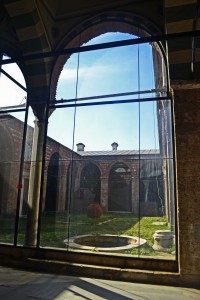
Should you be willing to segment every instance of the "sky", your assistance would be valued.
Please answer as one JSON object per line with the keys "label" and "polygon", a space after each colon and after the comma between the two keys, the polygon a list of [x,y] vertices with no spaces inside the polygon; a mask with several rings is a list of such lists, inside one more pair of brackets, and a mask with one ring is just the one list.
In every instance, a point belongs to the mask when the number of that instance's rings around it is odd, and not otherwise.
{"label": "sky", "polygon": [[[111,143],[117,142],[120,150],[143,149],[153,149],[158,148],[158,141],[156,111],[156,102],[145,102],[140,104],[136,103],[108,105],[80,107],[74,108],[57,108],[49,118],[48,135],[59,142],[68,147],[76,149],[76,144],[81,142],[85,144],[85,151],[104,150],[111,150]],[[58,81],[56,97],[57,100],[92,96],[130,92],[154,88],[154,79],[151,46],[148,44],[121,47],[85,52],[78,54],[73,54],[65,64]],[[25,101],[26,93],[1,73],[0,83],[1,97],[1,107],[9,105],[18,105]],[[134,38],[132,35],[119,33],[108,33],[91,40],[91,41],[85,45]],[[25,86],[25,82],[20,70],[15,64],[2,66],[7,72]],[[30,113],[29,123],[32,127],[34,117]],[[123,99],[128,99],[128,97],[114,98],[112,100]],[[145,97],[150,97],[153,95],[149,94]],[[22,118],[18,112],[17,117]],[[133,97],[137,99],[138,95]]]}
{"label": "sky", "polygon": [[[25,103],[26,92],[22,90],[22,89],[15,84],[3,74],[1,74],[0,77],[0,88],[1,94],[0,107],[1,109],[6,106],[18,105],[24,103]],[[2,68],[3,69],[25,87],[26,87],[25,81],[22,73],[17,64],[6,64],[8,65],[3,65]],[[9,57],[3,57],[6,59]]]}

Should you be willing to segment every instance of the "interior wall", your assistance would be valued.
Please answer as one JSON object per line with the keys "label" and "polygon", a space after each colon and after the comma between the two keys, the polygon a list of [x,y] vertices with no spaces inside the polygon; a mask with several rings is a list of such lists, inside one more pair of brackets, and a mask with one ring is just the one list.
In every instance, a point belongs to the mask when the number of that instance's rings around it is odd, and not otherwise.
{"label": "interior wall", "polygon": [[184,88],[184,85],[174,86],[174,101],[175,123],[175,130],[177,165],[177,182],[178,204],[178,223],[179,245],[179,255],[180,273],[189,280],[192,278],[199,277],[200,271],[200,230],[199,207],[200,175],[200,157],[199,153],[200,145],[200,89],[195,89],[195,86],[190,86],[190,88]]}

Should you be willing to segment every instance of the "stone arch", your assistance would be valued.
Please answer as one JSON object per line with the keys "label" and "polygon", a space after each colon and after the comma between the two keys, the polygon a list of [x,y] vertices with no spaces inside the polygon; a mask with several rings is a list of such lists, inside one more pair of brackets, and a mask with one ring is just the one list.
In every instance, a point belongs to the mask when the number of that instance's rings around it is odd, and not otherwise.
{"label": "stone arch", "polygon": [[[153,35],[158,35],[162,33],[159,30],[156,25],[146,18],[132,13],[124,12],[105,12],[95,16],[80,24],[72,31],[68,35],[63,38],[62,42],[58,45],[57,49],[78,47],[86,43],[93,38],[105,33],[110,32],[116,32],[127,33],[141,37]],[[56,89],[59,77],[65,63],[70,56],[70,54],[66,55],[62,55],[56,60],[52,74],[51,81],[51,99],[55,99],[56,93]],[[160,50],[162,47],[162,52],[164,51],[162,45],[155,43],[155,48],[157,53],[161,54]],[[154,43],[151,44],[154,46]]]}
{"label": "stone arch", "polygon": [[132,210],[132,180],[131,171],[130,169],[125,163],[121,162],[116,162],[112,167],[110,171],[109,177],[108,192],[108,211],[127,212],[131,212]]}
{"label": "stone arch", "polygon": [[[23,48],[23,52],[27,54],[31,54],[41,52],[39,51],[45,52],[50,50],[50,46],[46,36],[45,29],[41,20],[37,7],[36,2],[29,1],[25,1],[22,5],[19,6],[19,1],[16,0],[5,4],[6,9],[9,16],[12,17],[12,22],[14,22],[15,30],[17,36],[19,41],[20,41]],[[30,26],[26,27],[26,31],[21,32],[21,27],[23,23],[24,18],[28,19]]]}
{"label": "stone arch", "polygon": [[[5,4],[8,15],[12,17],[12,21],[14,26],[17,38],[21,46],[21,51],[27,55],[49,52],[52,49],[48,40],[46,32],[38,10],[36,1],[26,1],[19,7],[19,1],[12,1],[12,3]],[[32,102],[36,102],[47,101],[49,97],[49,87],[50,79],[51,63],[50,63],[52,59],[43,58],[39,58],[36,60],[27,60],[20,63],[20,67],[23,71],[26,82],[28,93],[27,97],[30,104]],[[32,105],[32,107],[36,116],[39,118],[42,113],[42,108],[37,104]],[[28,19],[30,26],[26,27],[26,29],[22,31],[21,28],[24,18]]]}
{"label": "stone arch", "polygon": [[55,153],[53,153],[50,159],[47,172],[47,181],[46,192],[45,207],[45,211],[54,212],[57,210],[57,204],[59,192],[58,190],[59,178],[59,155],[56,151]]}
{"label": "stone arch", "polygon": [[[127,160],[128,161],[118,158],[117,161],[117,163],[122,164],[124,164],[130,171],[132,176],[132,168],[131,163]],[[116,161],[112,162],[111,162],[107,169],[107,171],[108,175],[109,175],[112,169],[115,168],[116,164]]]}

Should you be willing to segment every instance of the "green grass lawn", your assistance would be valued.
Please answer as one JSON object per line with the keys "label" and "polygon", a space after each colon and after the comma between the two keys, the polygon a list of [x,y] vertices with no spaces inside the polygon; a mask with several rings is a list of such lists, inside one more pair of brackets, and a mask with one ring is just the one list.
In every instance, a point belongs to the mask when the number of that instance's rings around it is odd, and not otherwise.
{"label": "green grass lawn", "polygon": [[[40,245],[43,247],[48,247],[65,248],[64,240],[70,237],[87,234],[104,234],[127,235],[140,237],[147,240],[147,244],[144,248],[130,250],[125,254],[139,255],[150,255],[156,256],[165,255],[170,256],[170,253],[164,253],[162,254],[157,252],[152,249],[153,241],[153,235],[156,230],[164,230],[169,229],[165,217],[142,217],[139,221],[138,217],[128,214],[104,214],[99,218],[89,218],[85,215],[71,215],[70,217],[63,213],[59,213],[55,214],[48,214],[42,217],[41,224]],[[8,219],[0,219],[0,242],[7,243],[13,243],[14,229],[14,219]],[[18,240],[18,244],[23,244],[25,236],[26,218],[21,218],[19,223]],[[156,222],[163,222],[158,225],[153,224]]]}

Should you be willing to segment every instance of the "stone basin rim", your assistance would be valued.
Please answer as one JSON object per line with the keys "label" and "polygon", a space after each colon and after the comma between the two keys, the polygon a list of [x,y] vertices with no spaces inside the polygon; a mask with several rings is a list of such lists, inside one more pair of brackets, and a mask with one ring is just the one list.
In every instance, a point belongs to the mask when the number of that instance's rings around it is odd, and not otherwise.
{"label": "stone basin rim", "polygon": [[[98,235],[93,234],[89,234],[87,235],[81,235],[72,237],[68,240],[69,239],[65,239],[64,242],[67,246],[74,249],[85,250],[97,251],[112,252],[119,252],[132,249],[134,248],[138,248],[145,245],[147,241],[144,239],[134,236],[122,235],[102,234],[96,234]],[[127,244],[123,246],[107,247],[100,247],[90,246],[78,243],[79,240],[83,239],[94,238],[99,238],[97,237],[104,238],[110,238],[127,239]]]}

